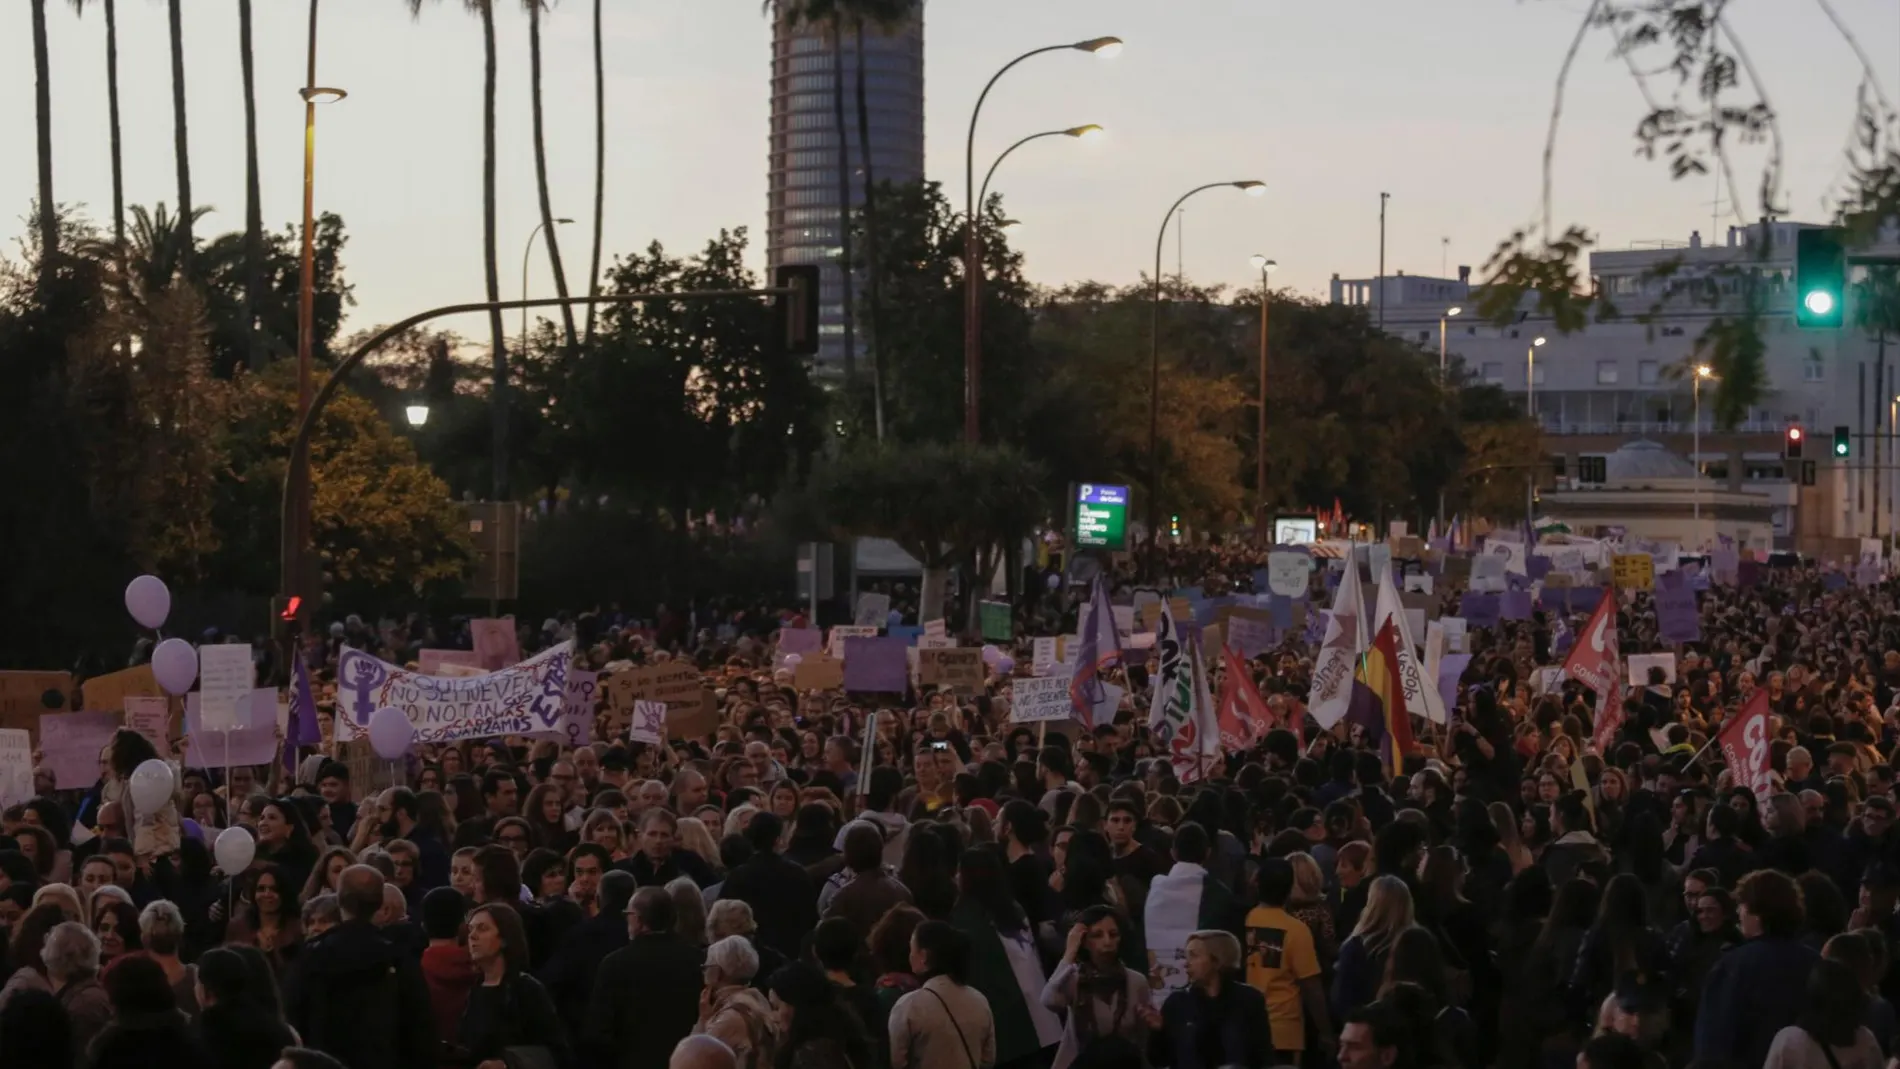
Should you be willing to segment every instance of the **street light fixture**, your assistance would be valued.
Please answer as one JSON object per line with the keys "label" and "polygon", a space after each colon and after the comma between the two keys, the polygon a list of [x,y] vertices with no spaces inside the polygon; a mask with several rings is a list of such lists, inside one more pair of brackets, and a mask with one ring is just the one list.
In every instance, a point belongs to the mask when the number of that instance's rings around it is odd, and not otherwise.
{"label": "street light fixture", "polygon": [[1046,46],[1029,51],[1008,62],[991,77],[980,94],[971,115],[966,142],[966,207],[964,343],[965,367],[965,440],[974,443],[980,439],[981,305],[982,272],[974,167],[974,142],[979,118],[988,94],[1002,76],[1019,64],[1035,56],[1055,51],[1074,50],[1092,53],[1102,58],[1111,58],[1121,53],[1124,43],[1119,37],[1104,36],[1067,44]]}
{"label": "street light fixture", "polygon": [[[546,223],[542,222],[532,231],[524,249],[522,277],[522,300],[527,301],[529,263],[534,242],[546,227]],[[525,307],[522,311],[522,322],[521,333],[522,343],[525,347],[528,328],[528,314]],[[560,225],[571,224],[574,220],[570,218],[556,218],[554,222]]]}
{"label": "street light fixture", "polygon": [[1014,143],[996,158],[988,170],[981,186],[977,203],[982,204],[987,202],[987,194],[992,178],[1003,161],[1019,148],[1031,142],[1044,138],[1062,136],[1087,142],[1097,140],[1105,133],[1104,128],[1096,124],[1086,124],[1081,126],[1058,130],[1045,131],[1027,136]]}
{"label": "street light fixture", "polygon": [[430,413],[430,406],[424,403],[406,405],[405,412],[406,419],[410,427],[419,428],[426,424]]}
{"label": "street light fixture", "polygon": [[1208,183],[1191,189],[1176,200],[1163,217],[1157,236],[1152,281],[1150,414],[1148,491],[1146,508],[1149,544],[1149,564],[1152,579],[1158,564],[1158,503],[1159,481],[1158,429],[1159,405],[1159,337],[1162,293],[1162,254],[1168,225],[1182,205],[1193,196],[1211,189],[1233,187],[1257,198],[1266,192],[1266,183],[1258,180],[1238,180]]}
{"label": "street light fixture", "polygon": [[347,92],[341,88],[329,87],[306,86],[299,90],[300,97],[308,104],[320,104],[336,102],[347,97]]}
{"label": "street light fixture", "polygon": [[1260,318],[1260,335],[1258,369],[1259,378],[1256,435],[1256,489],[1257,501],[1255,521],[1255,536],[1258,544],[1267,544],[1266,452],[1267,368],[1268,346],[1268,314],[1270,298],[1269,275],[1278,268],[1277,262],[1261,254],[1254,254],[1249,260],[1260,273],[1261,283]]}

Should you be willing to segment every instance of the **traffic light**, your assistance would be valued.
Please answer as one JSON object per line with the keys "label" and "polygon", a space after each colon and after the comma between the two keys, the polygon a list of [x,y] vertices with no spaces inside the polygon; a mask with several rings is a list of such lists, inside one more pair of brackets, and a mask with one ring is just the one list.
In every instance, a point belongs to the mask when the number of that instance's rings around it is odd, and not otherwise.
{"label": "traffic light", "polygon": [[800,264],[778,266],[775,275],[775,289],[790,289],[793,293],[776,295],[774,304],[777,338],[781,351],[787,355],[800,356],[815,356],[819,349],[819,315],[820,273],[817,265]]}
{"label": "traffic light", "polygon": [[1801,229],[1796,235],[1795,280],[1795,323],[1802,329],[1839,329],[1843,326],[1847,269],[1845,249],[1838,234],[1830,228]]}
{"label": "traffic light", "polygon": [[1834,427],[1832,445],[1833,456],[1837,458],[1844,458],[1849,456],[1851,452],[1851,441],[1850,428],[1846,425],[1838,425]]}
{"label": "traffic light", "polygon": [[304,615],[304,598],[295,595],[272,598],[272,630],[274,640],[280,644],[295,639],[301,632]]}
{"label": "traffic light", "polygon": [[1804,431],[1799,425],[1786,428],[1784,440],[1784,459],[1801,459],[1804,439]]}
{"label": "traffic light", "polygon": [[1170,516],[1170,537],[1178,541],[1181,536],[1181,519],[1178,513]]}

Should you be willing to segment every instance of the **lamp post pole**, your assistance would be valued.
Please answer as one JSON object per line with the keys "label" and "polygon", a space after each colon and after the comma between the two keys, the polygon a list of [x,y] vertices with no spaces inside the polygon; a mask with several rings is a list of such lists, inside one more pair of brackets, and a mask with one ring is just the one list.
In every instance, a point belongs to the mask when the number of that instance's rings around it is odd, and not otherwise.
{"label": "lamp post pole", "polygon": [[1037,55],[1064,50],[1085,51],[1108,58],[1120,53],[1123,42],[1116,37],[1102,37],[1069,44],[1046,46],[1028,51],[1007,63],[991,77],[980,94],[971,115],[966,142],[966,192],[964,272],[965,441],[973,444],[980,440],[980,417],[982,250],[974,174],[974,142],[979,118],[987,95],[1001,77],[1016,66]]}
{"label": "lamp post pole", "polygon": [[1258,397],[1256,439],[1256,506],[1255,527],[1257,544],[1268,545],[1267,518],[1268,505],[1266,477],[1267,390],[1268,330],[1270,295],[1269,276],[1277,267],[1277,262],[1257,254],[1252,260],[1260,272],[1261,284],[1258,373]]}
{"label": "lamp post pole", "polygon": [[[1442,315],[1440,321],[1439,369],[1441,392],[1448,389],[1447,334],[1447,320],[1458,315],[1463,311],[1460,306],[1452,306]],[[1437,525],[1442,531],[1445,521],[1444,509],[1445,495],[1442,485],[1438,496]]]}
{"label": "lamp post pole", "polygon": [[[314,322],[314,177],[316,104],[340,99],[347,95],[341,90],[316,85],[317,40],[319,0],[310,0],[308,15],[306,84],[299,93],[305,105],[301,233],[297,335],[297,419],[302,420],[310,408]],[[311,503],[311,481],[308,454],[293,455],[288,477],[292,491],[292,506],[283,520],[295,535],[294,545],[301,549],[309,543]],[[296,595],[310,594],[306,562],[300,553],[290,564],[286,593]]]}
{"label": "lamp post pole", "polygon": [[[527,301],[529,264],[534,241],[546,227],[546,222],[537,224],[527,240],[524,250],[522,274],[522,301]],[[525,347],[528,330],[528,316],[527,309],[523,307],[521,319],[521,333],[522,345]],[[570,218],[558,218],[553,221],[557,224],[568,224],[574,221]]]}
{"label": "lamp post pole", "polygon": [[[1538,437],[1537,449],[1541,451],[1541,422],[1537,419],[1534,401],[1535,369],[1534,353],[1536,348],[1545,344],[1547,339],[1539,335],[1527,348],[1526,373],[1526,415]],[[1527,472],[1526,499],[1526,527],[1534,523],[1535,517],[1534,501],[1535,497],[1536,468],[1534,464]]]}

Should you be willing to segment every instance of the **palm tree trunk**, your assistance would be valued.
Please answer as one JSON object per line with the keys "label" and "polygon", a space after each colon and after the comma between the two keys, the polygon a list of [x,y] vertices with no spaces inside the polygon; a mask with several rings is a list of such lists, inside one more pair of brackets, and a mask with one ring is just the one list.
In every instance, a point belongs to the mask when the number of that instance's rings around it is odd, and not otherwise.
{"label": "palm tree trunk", "polygon": [[261,303],[263,250],[252,36],[252,0],[239,0],[239,28],[245,119],[246,154],[246,207],[244,249],[245,274],[244,278],[243,311],[248,366],[253,372],[262,368],[264,361],[257,329],[257,311]]}
{"label": "palm tree trunk", "polygon": [[125,222],[122,169],[122,150],[119,103],[115,0],[104,0],[104,5],[107,35],[107,72],[113,207],[115,245],[123,252],[125,240]]}
{"label": "palm tree trunk", "polygon": [[837,148],[838,221],[840,249],[839,262],[845,377],[848,385],[855,384],[856,362],[854,318],[854,289],[852,268],[850,224],[852,183],[846,122],[841,23],[835,16],[830,23],[830,46],[832,65],[835,128],[838,141]]}
{"label": "palm tree trunk", "polygon": [[[550,259],[558,296],[565,301],[569,296],[552,209],[547,173],[544,133],[542,83],[542,58],[540,42],[540,16],[542,0],[528,0],[531,62],[531,102],[534,158],[540,208],[546,246]],[[563,304],[561,310],[565,333],[566,359],[572,360],[577,343],[575,318],[572,306]]]}
{"label": "palm tree trunk", "polygon": [[[482,0],[480,11],[485,47],[484,122],[484,238],[486,292],[490,303],[500,301],[496,223],[496,117],[497,63],[493,0]],[[500,502],[508,499],[508,371],[503,322],[500,309],[489,311],[493,376],[491,406],[493,445],[492,500]]]}
{"label": "palm tree trunk", "polygon": [[191,276],[194,246],[186,103],[185,71],[183,53],[181,0],[169,0],[168,5],[175,150],[178,191],[178,224],[182,243],[180,253],[180,276],[187,278]]}
{"label": "palm tree trunk", "polygon": [[58,220],[53,188],[53,178],[50,79],[50,59],[48,47],[44,0],[30,0],[35,70],[36,122],[38,165],[38,216],[40,249],[39,278],[42,300],[50,295],[58,251]]}
{"label": "palm tree trunk", "polygon": [[[602,41],[602,0],[595,0],[593,30],[596,120],[596,163],[593,231],[588,293],[590,297],[598,297],[604,211],[605,152],[604,76]],[[596,305],[590,304],[586,310],[584,346],[591,346],[596,326]]]}
{"label": "palm tree trunk", "polygon": [[885,434],[885,418],[882,376],[883,364],[881,350],[882,331],[881,282],[878,266],[879,238],[876,192],[868,107],[864,19],[858,18],[855,23],[856,43],[855,88],[860,157],[862,161],[866,236],[864,251],[865,268],[869,282],[871,358],[876,440],[883,441]]}

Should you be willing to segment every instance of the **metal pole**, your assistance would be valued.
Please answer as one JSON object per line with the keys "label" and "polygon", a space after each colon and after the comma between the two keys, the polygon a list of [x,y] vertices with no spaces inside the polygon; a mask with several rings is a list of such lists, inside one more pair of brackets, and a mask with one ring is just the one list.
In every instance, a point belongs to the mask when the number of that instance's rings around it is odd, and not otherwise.
{"label": "metal pole", "polygon": [[1693,417],[1692,440],[1692,463],[1696,471],[1696,478],[1693,495],[1693,514],[1697,538],[1701,539],[1700,518],[1700,501],[1702,494],[1702,485],[1700,463],[1700,435],[1699,390],[1701,378],[1700,370],[1698,368],[1692,376]]}
{"label": "metal pole", "polygon": [[1267,268],[1264,264],[1261,271],[1260,336],[1258,370],[1259,385],[1258,394],[1256,457],[1256,491],[1257,501],[1255,525],[1257,543],[1267,545],[1266,518],[1267,508],[1266,469],[1268,322],[1270,294]]}
{"label": "metal pole", "polygon": [[[304,131],[303,185],[297,338],[297,419],[303,420],[310,410],[314,307],[314,187],[316,59],[319,0],[310,0],[308,20]],[[300,555],[287,563],[286,594],[304,594],[307,580],[300,549],[307,544],[310,525],[311,487],[308,454],[294,454],[288,475],[294,500],[282,522],[289,526]]]}
{"label": "metal pole", "polygon": [[[1537,425],[1534,404],[1534,359],[1535,345],[1527,346],[1526,377],[1526,414],[1534,429],[1538,434],[1541,447],[1541,430]],[[1526,498],[1526,522],[1530,525],[1534,520],[1534,497],[1535,467],[1527,471]]]}
{"label": "metal pole", "polygon": [[1151,281],[1151,339],[1150,420],[1148,443],[1149,463],[1147,505],[1146,509],[1149,532],[1149,578],[1153,579],[1159,572],[1159,527],[1158,523],[1159,467],[1158,442],[1159,382],[1159,335],[1162,295],[1162,258],[1167,227],[1181,205],[1192,196],[1205,190],[1235,183],[1217,182],[1196,187],[1180,197],[1164,214],[1155,245],[1154,272]]}
{"label": "metal pole", "polygon": [[[1447,341],[1447,315],[1440,315],[1440,341],[1439,364],[1441,392],[1448,388]],[[1445,494],[1442,485],[1438,495],[1437,525],[1442,532],[1445,522]]]}
{"label": "metal pole", "polygon": [[1380,192],[1380,227],[1378,276],[1375,291],[1378,304],[1377,315],[1377,326],[1383,331],[1385,284],[1386,208],[1390,193]]}
{"label": "metal pole", "polygon": [[[532,247],[536,238],[546,226],[546,222],[541,222],[532,230],[524,248],[522,275],[521,299],[525,302],[528,297],[529,270]],[[526,307],[522,308],[520,337],[522,346],[525,350],[528,330],[528,313]]]}

